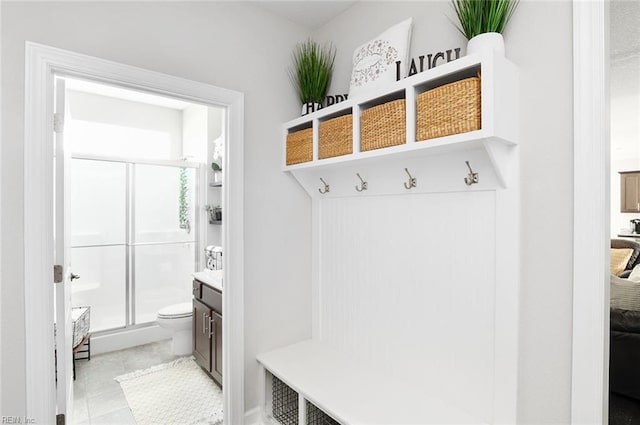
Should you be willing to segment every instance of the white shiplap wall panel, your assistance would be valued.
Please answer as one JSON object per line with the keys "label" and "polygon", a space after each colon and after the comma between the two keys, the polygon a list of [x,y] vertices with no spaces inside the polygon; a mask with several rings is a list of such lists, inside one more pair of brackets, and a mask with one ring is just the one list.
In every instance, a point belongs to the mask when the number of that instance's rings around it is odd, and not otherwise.
{"label": "white shiplap wall panel", "polygon": [[435,394],[455,404],[464,401],[462,408],[488,420],[492,414],[495,297],[496,213],[494,190],[406,195],[333,198],[320,200],[320,258],[319,305],[321,340],[361,362],[371,364],[372,371],[423,381],[426,393]]}

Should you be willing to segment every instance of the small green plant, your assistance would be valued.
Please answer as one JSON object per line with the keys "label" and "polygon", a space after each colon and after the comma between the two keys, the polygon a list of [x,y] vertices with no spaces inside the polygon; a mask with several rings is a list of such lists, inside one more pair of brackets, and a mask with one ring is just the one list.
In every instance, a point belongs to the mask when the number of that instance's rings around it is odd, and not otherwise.
{"label": "small green plant", "polygon": [[475,36],[484,33],[493,32],[502,33],[513,14],[520,0],[451,0],[460,24],[458,28],[463,35],[469,40]]}
{"label": "small green plant", "polygon": [[298,44],[292,53],[293,65],[289,70],[290,79],[296,90],[300,101],[304,104],[311,102],[321,104],[325,98],[332,75],[336,52],[335,47],[331,44],[320,45],[311,39],[305,41]]}
{"label": "small green plant", "polygon": [[187,228],[189,225],[189,217],[188,186],[188,177],[186,168],[180,168],[179,175],[179,198],[178,202],[179,212],[178,210],[179,218],[179,224],[180,228]]}

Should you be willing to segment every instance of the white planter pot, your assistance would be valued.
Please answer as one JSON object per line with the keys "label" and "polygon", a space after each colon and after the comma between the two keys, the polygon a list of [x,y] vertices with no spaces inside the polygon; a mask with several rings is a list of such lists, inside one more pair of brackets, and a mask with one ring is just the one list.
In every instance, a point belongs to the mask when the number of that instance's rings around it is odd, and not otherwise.
{"label": "white planter pot", "polygon": [[316,111],[322,109],[322,105],[318,103],[312,103],[310,102],[302,105],[301,115],[303,116]]}
{"label": "white planter pot", "polygon": [[502,34],[494,32],[480,34],[470,39],[467,46],[467,54],[473,54],[488,51],[493,51],[503,56],[505,52],[504,41]]}

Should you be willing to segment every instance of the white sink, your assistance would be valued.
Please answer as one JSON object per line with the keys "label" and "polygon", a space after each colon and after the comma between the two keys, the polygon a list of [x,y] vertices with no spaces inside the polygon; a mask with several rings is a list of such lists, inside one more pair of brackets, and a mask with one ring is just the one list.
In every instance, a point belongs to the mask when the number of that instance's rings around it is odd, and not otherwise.
{"label": "white sink", "polygon": [[222,292],[223,284],[223,270],[215,270],[205,269],[204,271],[192,273],[193,277],[198,280],[209,285],[218,290]]}

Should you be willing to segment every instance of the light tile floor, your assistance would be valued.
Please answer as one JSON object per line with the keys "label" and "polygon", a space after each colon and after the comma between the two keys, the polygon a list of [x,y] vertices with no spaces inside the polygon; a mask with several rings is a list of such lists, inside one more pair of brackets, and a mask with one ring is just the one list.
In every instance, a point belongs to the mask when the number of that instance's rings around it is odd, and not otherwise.
{"label": "light tile floor", "polygon": [[136,423],[126,401],[123,391],[114,378],[120,375],[171,361],[178,358],[171,353],[171,339],[119,351],[92,356],[90,361],[76,360],[76,379],[74,383],[74,409],[72,417],[72,423],[78,425],[97,425],[101,424],[110,425],[128,425]]}

